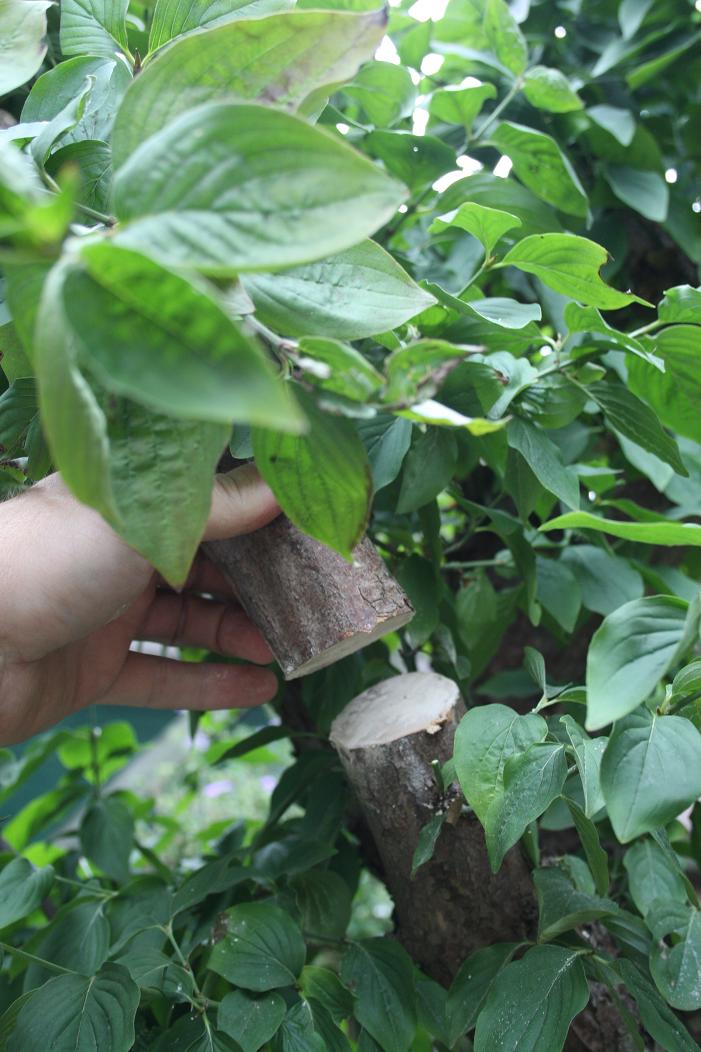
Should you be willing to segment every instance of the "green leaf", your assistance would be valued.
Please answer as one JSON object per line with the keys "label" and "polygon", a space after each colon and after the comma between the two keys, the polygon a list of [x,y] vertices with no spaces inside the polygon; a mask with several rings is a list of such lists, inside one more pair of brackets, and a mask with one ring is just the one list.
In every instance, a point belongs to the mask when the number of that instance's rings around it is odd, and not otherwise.
{"label": "green leaf", "polygon": [[360,103],[370,123],[378,127],[389,127],[404,117],[408,117],[413,111],[417,93],[408,69],[400,65],[382,61],[369,61],[361,68],[352,81],[343,88],[344,92]]}
{"label": "green leaf", "polygon": [[460,722],[455,737],[455,764],[457,776],[466,799],[484,825],[490,804],[503,793],[505,763],[509,758],[526,752],[532,744],[544,740],[547,733],[547,724],[543,718],[535,714],[519,716],[508,706],[494,704],[470,709]]}
{"label": "green leaf", "polygon": [[87,810],[81,824],[80,833],[81,847],[87,858],[106,874],[115,880],[123,882],[128,879],[129,869],[129,856],[133,845],[134,829],[133,817],[124,803],[114,796],[108,796],[98,800]]}
{"label": "green leaf", "polygon": [[505,0],[487,0],[484,15],[484,29],[489,46],[503,66],[516,76],[520,75],[526,67],[528,56],[528,45],[520,29]]}
{"label": "green leaf", "polygon": [[577,722],[570,716],[563,716],[560,720],[564,727],[574,751],[578,770],[582,783],[586,818],[591,818],[597,814],[604,805],[600,784],[600,773],[601,759],[608,739],[602,737],[591,739]]}
{"label": "green leaf", "polygon": [[665,370],[663,374],[642,361],[631,360],[629,370],[629,383],[631,390],[650,404],[665,425],[697,442],[701,442],[701,418],[698,412],[699,399],[701,399],[701,382],[698,369],[698,326],[685,324],[671,326],[662,330],[652,344],[653,352],[664,362]]}
{"label": "green leaf", "polygon": [[30,376],[13,380],[9,387],[0,397],[0,444],[4,452],[9,452],[21,444],[37,411],[37,401],[36,384],[33,378]]}
{"label": "green leaf", "polygon": [[307,999],[323,1006],[338,1025],[352,1015],[354,1002],[352,995],[342,984],[336,973],[328,968],[315,965],[306,965],[303,971],[300,982],[301,989]]}
{"label": "green leaf", "polygon": [[[110,943],[110,925],[106,915],[104,900],[84,899],[70,902],[58,913],[35,949],[39,956],[72,971],[93,976],[104,963],[109,953]],[[36,986],[52,976],[52,972],[37,964],[31,964],[27,972],[27,986]]]}
{"label": "green leaf", "polygon": [[[338,138],[283,112],[257,106],[212,102],[181,115],[137,149],[115,175],[114,210],[124,225],[114,239],[125,246],[143,250],[168,265],[183,265],[223,276],[246,270],[282,269],[347,249],[373,232],[394,214],[406,191]],[[194,135],[199,145],[195,152],[190,146]]]}
{"label": "green leaf", "polygon": [[699,1047],[693,1039],[685,1025],[668,1006],[653,985],[633,963],[624,957],[617,960],[616,966],[629,991],[635,998],[642,1023],[649,1034],[668,1052],[699,1052]]}
{"label": "green leaf", "polygon": [[490,135],[497,148],[511,159],[515,174],[536,196],[568,214],[585,217],[588,209],[588,199],[575,171],[555,140],[550,136],[531,128],[509,122],[501,122]]}
{"label": "green leaf", "polygon": [[258,902],[237,905],[226,912],[227,932],[223,939],[215,944],[209,960],[209,968],[242,989],[261,992],[293,985],[299,976],[305,961],[306,948],[299,928],[287,913],[272,904]]}
{"label": "green leaf", "polygon": [[455,976],[449,991],[446,1011],[450,1047],[454,1046],[460,1036],[474,1027],[492,984],[508,963],[518,947],[517,943],[498,943],[476,951],[466,958]]}
{"label": "green leaf", "polygon": [[576,545],[566,546],[561,558],[574,574],[581,590],[581,596],[584,607],[605,616],[613,612],[624,603],[642,597],[644,590],[644,583],[640,573],[632,567],[629,561],[623,557],[611,554],[603,549],[590,545]]}
{"label": "green leaf", "polygon": [[589,343],[593,342],[598,346],[614,349],[620,349],[637,356],[652,364],[657,369],[663,372],[663,364],[660,359],[646,349],[641,341],[615,328],[607,323],[595,307],[582,307],[577,303],[571,302],[566,305],[564,312],[564,319],[566,324],[571,332],[586,332],[590,334]]}
{"label": "green leaf", "polygon": [[487,83],[479,85],[464,87],[448,86],[434,91],[429,104],[429,111],[432,118],[452,124],[462,124],[465,130],[469,132],[475,119],[486,100],[496,98],[497,92],[494,85]]}
{"label": "green leaf", "polygon": [[146,140],[186,111],[205,102],[230,98],[264,102],[288,109],[298,109],[310,94],[324,88],[330,93],[334,86],[351,78],[361,63],[372,55],[384,33],[386,22],[384,11],[359,12],[294,10],[261,18],[234,20],[181,38],[155,56],[135,80],[119,109],[112,142],[116,169]]}
{"label": "green leaf", "polygon": [[95,1048],[114,1049],[131,1049],[135,1041],[134,1021],[140,998],[139,989],[123,966],[107,963],[95,976],[67,975],[57,976],[35,991],[22,1008],[8,1044],[8,1052],[44,1052],[48,1047],[54,1052],[94,1052]]}
{"label": "green leaf", "polygon": [[371,495],[370,469],[364,447],[350,421],[323,413],[315,405],[311,397],[300,392],[300,401],[309,422],[309,432],[301,437],[257,428],[253,430],[253,445],[256,463],[261,474],[271,487],[286,515],[302,530],[348,557],[361,538],[368,518]]}
{"label": "green leaf", "polygon": [[51,888],[54,877],[53,866],[46,866],[38,870],[22,857],[13,859],[0,871],[0,929],[4,929],[27,916],[39,907]]}
{"label": "green leaf", "polygon": [[538,528],[543,531],[558,529],[591,529],[635,542],[664,546],[701,546],[701,527],[695,523],[670,522],[662,520],[658,522],[633,522],[605,519],[586,512],[570,512],[545,523]]}
{"label": "green leaf", "polygon": [[378,1043],[385,1052],[410,1052],[416,1029],[416,1017],[412,962],[405,951],[398,943],[383,939],[373,939],[351,944],[341,963],[341,979],[356,996],[354,1014],[360,1024]]}
{"label": "green leaf", "polygon": [[635,119],[629,110],[604,104],[587,108],[587,114],[595,124],[602,128],[615,138],[622,146],[627,147],[631,144],[634,138],[636,129]]}
{"label": "green leaf", "polygon": [[409,403],[421,397],[428,399],[432,396],[450,368],[460,359],[464,357],[467,349],[441,340],[420,340],[401,347],[392,353],[385,363],[387,380],[384,397],[387,402]]}
{"label": "green leaf", "polygon": [[565,75],[559,69],[538,65],[529,69],[524,76],[522,90],[524,95],[531,104],[537,108],[556,113],[566,113],[584,108],[583,103]]}
{"label": "green leaf", "polygon": [[290,884],[294,892],[302,929],[312,936],[334,939],[342,939],[350,922],[351,910],[351,893],[344,879],[338,874],[330,870],[311,870],[295,878]]}
{"label": "green leaf", "polygon": [[244,277],[243,284],[255,304],[257,316],[273,329],[290,336],[314,335],[356,340],[396,328],[435,303],[435,298],[419,287],[406,272],[386,251],[373,241],[368,240],[332,257],[276,274],[252,274]]}
{"label": "green leaf", "polygon": [[375,417],[356,421],[356,428],[365,447],[371,469],[374,491],[378,491],[391,483],[398,475],[410,445],[413,429],[410,421],[379,412]]}
{"label": "green leaf", "polygon": [[701,324],[701,289],[686,285],[672,287],[666,291],[658,306],[658,316],[660,321],[667,323],[682,323]]}
{"label": "green leaf", "polygon": [[30,144],[29,151],[39,169],[43,168],[46,161],[56,141],[79,123],[84,111],[86,99],[92,91],[94,80],[93,76],[88,76],[78,93],[52,120],[48,121],[39,133]]}
{"label": "green leaf", "polygon": [[543,942],[551,940],[563,933],[616,912],[618,908],[613,901],[588,894],[576,888],[563,870],[557,866],[551,866],[546,868],[536,869],[533,874],[539,905],[539,941]]}
{"label": "green leaf", "polygon": [[188,877],[173,895],[171,906],[173,917],[184,910],[188,910],[206,899],[208,895],[227,891],[251,877],[251,871],[240,865],[239,855],[235,853],[231,855],[226,855],[203,866]]}
{"label": "green leaf", "polygon": [[268,992],[256,998],[243,990],[234,990],[224,996],[217,1009],[217,1028],[234,1039],[245,1052],[256,1052],[271,1039],[278,1029],[286,1014],[286,1005],[282,996],[274,992]]}
{"label": "green leaf", "polygon": [[474,1045],[475,1052],[491,1052],[495,1048],[508,1052],[559,1052],[563,1047],[571,1021],[586,1005],[589,997],[588,983],[578,951],[558,946],[536,946],[528,951],[521,960],[508,964],[493,983],[477,1022]]}
{"label": "green leaf", "polygon": [[447,812],[438,812],[431,817],[422,828],[419,835],[412,859],[411,877],[414,877],[419,868],[431,860],[446,817]]}
{"label": "green leaf", "polygon": [[612,289],[603,282],[599,274],[600,269],[607,261],[608,255],[604,248],[588,239],[568,234],[548,233],[527,237],[516,244],[501,261],[500,266],[510,265],[536,276],[551,288],[582,303],[608,310],[618,309],[632,302],[645,302],[635,296]]}
{"label": "green leaf", "polygon": [[623,857],[623,863],[628,876],[628,891],[638,910],[645,916],[655,900],[666,900],[684,904],[687,900],[687,891],[681,872],[670,865],[669,855],[657,842],[648,836],[632,844]]}
{"label": "green leaf", "polygon": [[88,273],[76,268],[68,274],[63,291],[63,307],[85,361],[107,388],[172,416],[227,424],[233,421],[298,430],[303,421],[288,391],[275,377],[259,346],[240,330],[213,298],[178,274],[165,269],[146,256],[103,241],[86,246],[81,255]]}
{"label": "green leaf", "polygon": [[453,149],[436,137],[429,135],[415,135],[410,132],[398,130],[394,131],[375,130],[365,137],[363,144],[364,148],[370,155],[383,161],[385,168],[414,192],[433,183],[439,176],[455,169],[455,153]]}
{"label": "green leaf", "polygon": [[136,403],[107,394],[96,384],[89,385],[75,360],[76,346],[64,314],[64,283],[67,269],[61,264],[52,272],[44,289],[37,332],[35,365],[39,382],[42,421],[53,456],[66,482],[77,497],[100,512],[126,540],[158,568],[171,583],[183,583],[209,515],[214,468],[228,437],[229,426],[177,420],[147,411]]}
{"label": "green leaf", "polygon": [[535,821],[550,805],[561,792],[567,775],[567,766],[564,745],[536,742],[527,751],[510,757],[504,765],[503,782],[503,792],[491,801],[484,824],[487,846],[492,872],[498,872],[506,852],[516,844],[531,822]]}
{"label": "green leaf", "polygon": [[239,18],[259,17],[287,10],[292,6],[291,0],[189,0],[185,3],[180,0],[156,0],[149,37],[149,51],[153,52],[174,38],[197,29],[201,29]]}
{"label": "green leaf", "polygon": [[656,172],[643,170],[623,165],[610,165],[605,170],[606,179],[617,198],[646,218],[656,222],[664,222],[667,216],[669,205],[669,189],[662,175]]}
{"label": "green leaf", "polygon": [[[701,911],[674,903],[659,903],[647,914],[646,921],[653,935],[653,943],[650,960],[651,973],[660,992],[671,1007],[683,1011],[694,1011],[701,1007]],[[674,936],[673,946],[669,946],[663,939]]]}
{"label": "green leaf", "polygon": [[429,227],[429,233],[440,232],[454,227],[466,231],[478,239],[484,247],[487,257],[491,256],[494,246],[506,232],[522,225],[519,218],[507,212],[472,202],[465,202],[452,212],[435,219]]}
{"label": "green leaf", "polygon": [[[302,1000],[289,1009],[275,1040],[272,1045],[273,1052],[327,1052],[327,1045],[316,1031],[314,1023],[314,1019],[310,1005]],[[328,1046],[328,1052],[332,1052],[332,1047]]]}
{"label": "green leaf", "polygon": [[113,59],[115,51],[128,52],[126,21],[128,0],[62,0],[61,7],[60,45],[63,55],[79,55],[104,56]]}
{"label": "green leaf", "polygon": [[660,717],[642,708],[616,723],[603,758],[601,770],[602,789],[610,819],[617,837],[622,843],[626,843],[669,822],[701,795],[701,735],[687,719],[674,716]]}
{"label": "green leaf", "polygon": [[582,604],[582,597],[578,580],[565,563],[559,560],[547,559],[539,556],[536,560],[537,568],[537,599],[543,606],[567,632],[573,632]]}
{"label": "green leaf", "polygon": [[621,718],[641,704],[651,693],[672,662],[683,637],[688,606],[687,601],[671,596],[653,596],[633,600],[620,607],[607,617],[595,633],[590,644],[587,659],[587,729],[597,729]]}
{"label": "green leaf", "polygon": [[575,801],[565,797],[565,801],[570,811],[593,878],[596,890],[599,895],[605,896],[609,888],[608,854],[601,846],[596,826]]}
{"label": "green leaf", "polygon": [[688,471],[683,463],[677,442],[664,431],[656,415],[650,407],[635,396],[622,384],[603,381],[587,386],[587,393],[602,409],[610,426],[620,432],[632,441],[668,464],[680,475],[688,477]]}
{"label": "green leaf", "polygon": [[401,487],[397,503],[397,513],[403,514],[416,510],[432,500],[449,485],[456,468],[458,456],[458,449],[456,437],[452,432],[430,427],[424,432],[417,431],[404,461]]}
{"label": "green leaf", "polygon": [[432,562],[414,553],[402,562],[397,571],[397,578],[408,596],[415,613],[414,617],[405,630],[409,645],[415,648],[421,647],[431,636],[439,624],[440,585],[436,578],[436,573]]}
{"label": "green leaf", "polygon": [[49,0],[0,0],[0,96],[7,94],[22,85],[32,77],[41,66],[47,49],[46,39],[47,29],[46,11],[51,5]]}
{"label": "green leaf", "polygon": [[567,506],[575,509],[579,507],[579,481],[574,469],[563,464],[559,449],[547,436],[542,429],[516,416],[507,426],[506,433],[509,446],[520,453],[545,489],[552,493]]}

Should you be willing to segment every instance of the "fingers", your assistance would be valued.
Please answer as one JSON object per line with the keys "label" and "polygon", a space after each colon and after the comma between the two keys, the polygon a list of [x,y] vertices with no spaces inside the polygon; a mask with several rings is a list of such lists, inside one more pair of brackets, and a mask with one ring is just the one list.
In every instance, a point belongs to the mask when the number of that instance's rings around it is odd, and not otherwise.
{"label": "fingers", "polygon": [[119,676],[107,694],[98,700],[100,704],[140,706],[158,709],[189,709],[199,711],[257,706],[271,700],[277,691],[277,677],[268,669],[246,666],[186,663],[149,655],[131,652],[128,657]]}
{"label": "fingers", "polygon": [[137,633],[140,639],[169,644],[202,647],[224,655],[237,657],[263,664],[268,663],[274,658],[259,630],[254,626],[242,609],[228,604],[200,598],[191,595],[160,593],[154,599]]}
{"label": "fingers", "polygon": [[210,540],[223,539],[255,530],[266,524],[279,514],[280,508],[271,490],[261,478],[253,464],[247,464],[224,475],[216,476],[210,516],[203,539]]}

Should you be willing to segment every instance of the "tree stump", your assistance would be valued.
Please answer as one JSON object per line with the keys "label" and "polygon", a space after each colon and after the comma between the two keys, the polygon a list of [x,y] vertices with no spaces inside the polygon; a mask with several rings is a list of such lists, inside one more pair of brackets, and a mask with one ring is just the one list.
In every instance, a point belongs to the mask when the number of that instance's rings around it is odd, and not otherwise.
{"label": "tree stump", "polygon": [[207,542],[203,546],[208,556],[227,576],[248,614],[264,635],[287,680],[298,678],[322,668],[366,646],[387,633],[397,630],[410,620],[414,612],[408,599],[367,537],[356,547],[351,563],[323,544],[303,534],[284,517],[280,517],[251,534],[220,541]]}
{"label": "tree stump", "polygon": [[[476,949],[497,941],[517,941],[534,936],[537,914],[534,892],[528,865],[517,846],[509,852],[498,875],[491,874],[482,828],[476,817],[460,806],[461,796],[455,787],[446,796],[440,791],[431,766],[433,760],[444,762],[452,756],[454,732],[465,709],[455,682],[435,673],[409,673],[381,682],[355,698],[332,724],[331,736],[371,832],[382,861],[386,881],[395,903],[398,938],[427,974],[447,985],[465,958]],[[421,829],[440,808],[449,810],[432,858],[411,878],[412,859]]]}

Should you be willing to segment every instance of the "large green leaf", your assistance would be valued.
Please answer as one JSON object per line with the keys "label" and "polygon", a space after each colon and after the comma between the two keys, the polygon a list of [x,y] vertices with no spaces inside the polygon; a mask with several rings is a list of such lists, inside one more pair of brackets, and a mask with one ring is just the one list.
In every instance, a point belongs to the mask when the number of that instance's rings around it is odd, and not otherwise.
{"label": "large green leaf", "polygon": [[586,544],[572,544],[565,547],[561,557],[566,566],[572,571],[580,587],[582,603],[587,609],[606,616],[628,601],[642,597],[644,590],[644,583],[641,574],[633,568],[628,560],[620,556],[614,555],[602,548]]}
{"label": "large green leaf", "polygon": [[457,440],[453,433],[442,429],[428,427],[425,432],[416,432],[411,446],[404,461],[401,487],[397,503],[397,513],[404,514],[419,509],[435,498],[450,483],[456,468],[458,456]]}
{"label": "large green leaf", "polygon": [[519,218],[507,212],[472,202],[465,202],[454,211],[434,220],[429,229],[430,233],[443,231],[452,227],[466,231],[478,239],[484,247],[487,257],[491,256],[494,246],[506,232],[522,225]]}
{"label": "large green leaf", "polygon": [[446,1012],[450,1045],[452,1048],[462,1034],[474,1027],[491,985],[509,961],[518,947],[516,943],[497,943],[491,946],[475,951],[464,961],[454,978],[449,991]]}
{"label": "large green leaf", "polygon": [[511,265],[536,276],[551,288],[584,304],[607,310],[617,309],[635,301],[642,302],[634,295],[617,291],[604,283],[598,273],[607,260],[607,252],[603,247],[588,239],[568,234],[546,233],[527,237],[517,243],[501,261],[500,266]]}
{"label": "large green leaf", "polygon": [[617,911],[617,905],[611,900],[586,893],[575,886],[561,867],[554,866],[534,870],[533,877],[539,904],[539,941],[545,942],[553,939],[564,932],[599,919]]}
{"label": "large green leaf", "polygon": [[653,171],[646,171],[623,165],[611,165],[606,170],[606,177],[616,197],[648,219],[658,223],[666,220],[669,204],[669,189],[662,175]]}
{"label": "large green leaf", "polygon": [[21,86],[33,76],[41,66],[47,49],[46,40],[47,24],[46,11],[51,5],[49,0],[0,0],[0,97]]}
{"label": "large green leaf", "polygon": [[695,523],[681,523],[662,519],[654,522],[641,522],[607,519],[585,512],[571,512],[555,518],[543,524],[540,529],[544,531],[566,529],[591,529],[624,539],[641,543],[664,546],[701,546],[701,526]]}
{"label": "large green leaf", "polygon": [[406,952],[398,943],[383,939],[372,939],[352,944],[344,956],[341,967],[342,980],[356,996],[354,1014],[358,1021],[378,1043],[385,1052],[409,1052],[417,1028],[412,963]]}
{"label": "large green leaf", "polygon": [[629,381],[631,389],[651,405],[663,423],[677,432],[699,442],[701,438],[701,418],[698,408],[701,397],[701,378],[699,374],[699,356],[698,352],[699,330],[696,325],[680,324],[663,329],[651,344],[655,354],[661,358],[665,366],[664,374],[641,361],[631,360],[629,368]]}
{"label": "large green leaf", "polygon": [[300,392],[302,405],[309,424],[309,432],[302,436],[286,435],[277,431],[256,428],[253,432],[253,448],[258,470],[273,490],[285,514],[302,530],[348,557],[362,536],[368,518],[372,487],[370,470],[365,450],[350,420],[320,412],[310,397]]}
{"label": "large green leaf", "polygon": [[430,113],[433,118],[450,123],[463,125],[466,131],[470,130],[475,119],[487,99],[495,98],[497,93],[494,85],[486,83],[477,85],[458,88],[454,86],[439,89],[432,94],[429,106]]}
{"label": "large green leaf", "polygon": [[127,806],[114,795],[98,799],[86,812],[82,820],[80,831],[81,848],[88,859],[109,876],[118,881],[126,881],[129,870],[129,856],[133,845],[134,827],[133,817]]}
{"label": "large green leaf", "polygon": [[701,795],[701,735],[689,720],[676,716],[658,716],[646,709],[641,709],[619,721],[615,726],[603,758],[601,770],[602,789],[610,819],[617,837],[622,843],[626,843],[669,822]]}
{"label": "large green leaf", "polygon": [[530,67],[523,79],[523,94],[533,106],[550,112],[564,113],[582,109],[583,103],[565,75],[560,70],[540,65]]}
{"label": "large green leaf", "polygon": [[688,607],[687,601],[671,596],[652,596],[633,600],[620,607],[607,617],[592,638],[587,657],[587,729],[598,729],[620,718],[633,710],[651,694],[659,680],[669,667],[683,638]]}
{"label": "large green leaf", "polygon": [[434,297],[420,288],[394,259],[375,242],[368,240],[332,257],[276,274],[250,274],[242,281],[255,305],[257,314],[264,323],[284,334],[292,336],[315,335],[355,340],[396,328],[434,303]]}
{"label": "large green leaf", "polygon": [[[701,1007],[701,912],[689,906],[673,902],[658,902],[647,915],[646,922],[653,936],[653,943],[650,961],[650,971],[660,992],[671,1007],[683,1011],[694,1011]],[[665,937],[672,942],[671,946],[665,941]]]}
{"label": "large green leaf", "polygon": [[514,75],[520,75],[526,67],[528,56],[528,45],[507,3],[503,0],[486,0],[484,17],[484,29],[488,44],[502,64]]}
{"label": "large green leaf", "polygon": [[284,1019],[286,1011],[285,1001],[280,994],[272,991],[256,997],[243,990],[234,990],[224,996],[217,1009],[217,1025],[219,1030],[235,1039],[244,1052],[256,1052],[271,1039]]}
{"label": "large green leaf", "polygon": [[297,430],[304,424],[286,386],[277,380],[260,347],[235,324],[213,298],[183,277],[165,269],[146,256],[104,241],[85,246],[82,257],[86,270],[75,268],[67,277],[63,292],[64,312],[79,344],[82,358],[109,389],[174,417],[224,423],[235,421]]}
{"label": "large green leaf", "polygon": [[373,417],[356,421],[356,426],[367,453],[372,475],[373,485],[375,492],[390,484],[398,475],[411,441],[413,427],[409,420],[383,413],[379,413]]}
{"label": "large green leaf", "polygon": [[503,793],[504,767],[509,757],[525,752],[534,742],[543,741],[547,733],[547,724],[541,716],[534,714],[520,716],[507,706],[494,704],[485,706],[471,708],[461,721],[456,732],[454,757],[457,776],[466,799],[483,824],[492,800]]}
{"label": "large green leaf", "polygon": [[299,928],[286,912],[269,903],[245,903],[233,907],[226,914],[227,934],[214,946],[209,961],[209,968],[243,989],[262,992],[295,984],[305,962],[306,948]]}
{"label": "large green leaf", "polygon": [[571,1020],[587,1005],[589,991],[580,955],[575,950],[557,946],[536,946],[528,951],[522,959],[507,965],[490,988],[485,1005],[478,1019],[474,1045],[475,1052],[492,1052],[496,1048],[504,1052],[560,1052],[564,1044]]}
{"label": "large green leaf", "polygon": [[658,318],[665,323],[682,323],[701,324],[701,289],[686,285],[673,287],[667,290],[658,306]]}
{"label": "large green leaf", "polygon": [[699,1045],[694,1041],[684,1023],[670,1008],[646,976],[628,959],[620,957],[616,966],[625,983],[628,990],[635,998],[642,1023],[650,1035],[668,1052],[699,1052]]}
{"label": "large green leaf", "polygon": [[391,131],[379,129],[372,132],[364,139],[363,145],[366,152],[383,161],[385,169],[415,192],[430,185],[442,174],[455,169],[455,151],[440,139],[430,135],[415,135],[410,132],[398,130]]}
{"label": "large green leaf", "polygon": [[562,211],[577,216],[586,216],[588,207],[588,199],[576,173],[556,142],[551,136],[526,126],[509,122],[502,122],[490,135],[499,150],[511,159],[515,175],[538,197]]}
{"label": "large green leaf", "polygon": [[[350,247],[368,236],[394,214],[406,191],[337,137],[288,114],[259,106],[212,102],[183,114],[137,149],[115,175],[114,206],[123,225],[115,240],[175,266],[185,265],[217,274],[233,274],[243,270],[280,269],[321,258]],[[193,136],[199,146],[192,150]]]}
{"label": "large green leaf", "polygon": [[350,84],[344,87],[345,92],[359,101],[369,121],[377,127],[388,127],[412,113],[415,103],[417,92],[408,69],[402,66],[383,61],[369,61],[361,68]]}
{"label": "large green leaf", "polygon": [[134,1021],[140,998],[139,989],[122,966],[107,963],[95,976],[65,975],[57,976],[35,991],[22,1007],[8,1043],[8,1052],[45,1052],[48,1047],[54,1052],[93,1052],[97,1049],[127,1050],[133,1047],[135,1036]]}
{"label": "large green leaf", "polygon": [[113,135],[114,164],[118,168],[141,143],[185,111],[206,102],[228,98],[258,101],[296,110],[310,94],[326,87],[330,93],[335,85],[351,78],[361,62],[371,57],[384,32],[387,18],[382,10],[366,12],[296,10],[258,18],[237,20],[184,37],[159,53],[135,80],[120,108]]}
{"label": "large green leaf", "polygon": [[59,64],[45,73],[34,83],[22,109],[22,121],[51,121],[79,94],[89,76],[93,78],[92,86],[83,108],[79,119],[73,128],[64,132],[61,136],[59,146],[64,147],[70,144],[86,140],[100,141],[106,148],[121,98],[133,77],[123,61],[104,57],[76,56]]}
{"label": "large green leaf", "polygon": [[681,871],[671,866],[668,853],[651,837],[644,837],[631,845],[624,855],[623,863],[628,876],[628,891],[639,912],[645,916],[655,900],[682,903],[687,902],[687,891]]}
{"label": "large green leaf", "polygon": [[126,18],[128,0],[62,0],[61,8],[60,44],[63,55],[84,55],[114,57],[115,51],[126,51],[128,47],[127,39]]}
{"label": "large green leaf", "polygon": [[678,474],[688,477],[688,471],[683,463],[677,442],[664,431],[656,415],[648,405],[639,399],[623,385],[606,381],[588,385],[587,392],[602,409],[610,426],[644,449],[671,466]]}
{"label": "large green leaf", "polygon": [[239,18],[259,17],[287,10],[293,6],[292,0],[185,0],[157,0],[153,13],[149,38],[149,50],[153,52],[174,38],[194,30],[206,28]]}
{"label": "large green leaf", "polygon": [[42,421],[54,460],[71,490],[85,503],[99,511],[124,538],[175,584],[183,582],[209,516],[214,469],[230,429],[224,424],[177,420],[148,410],[137,403],[105,392],[91,377],[86,378],[78,365],[74,335],[65,317],[64,284],[67,268],[60,264],[48,278],[42,299],[37,334],[35,363],[39,388]]}
{"label": "large green leaf", "polygon": [[23,858],[13,858],[0,873],[0,929],[5,928],[28,915],[41,905],[53,882],[54,870],[50,865],[37,870],[30,862]]}
{"label": "large green leaf", "polygon": [[497,872],[507,851],[514,846],[530,824],[538,818],[561,792],[567,775],[567,764],[564,745],[536,742],[526,751],[510,757],[504,765],[503,782],[503,792],[495,796],[488,809],[484,825],[490,864],[493,872]]}
{"label": "large green leaf", "polygon": [[540,483],[568,507],[577,509],[579,505],[579,481],[575,470],[563,464],[559,449],[548,437],[544,431],[535,425],[516,416],[507,427],[506,433],[509,446],[520,453]]}

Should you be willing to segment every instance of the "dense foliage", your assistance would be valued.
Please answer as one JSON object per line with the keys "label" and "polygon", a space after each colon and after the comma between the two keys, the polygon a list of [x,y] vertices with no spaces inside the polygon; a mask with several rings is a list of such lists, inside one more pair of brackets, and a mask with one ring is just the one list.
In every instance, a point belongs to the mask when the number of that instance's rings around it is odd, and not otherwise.
{"label": "dense foliage", "polygon": [[[701,1007],[701,687],[699,574],[701,570],[701,203],[699,199],[701,16],[689,0],[450,0],[444,14],[402,3],[383,13],[364,0],[314,5],[301,0],[74,0],[0,0],[0,81],[6,129],[0,132],[0,260],[5,284],[0,343],[0,493],[10,494],[58,467],[77,496],[97,510],[174,585],[184,580],[207,514],[214,468],[227,442],[236,458],[254,457],[291,520],[346,556],[368,528],[418,610],[406,631],[305,680],[295,703],[322,744],[334,716],[364,687],[418,663],[456,679],[468,705],[443,782],[456,781],[484,829],[493,870],[519,840],[530,855],[540,911],[537,945],[492,945],[467,960],[448,992],[420,972],[396,940],[345,936],[365,856],[346,826],[347,790],[332,749],[301,749],[273,792],[266,822],[221,824],[202,830],[198,857],[173,861],[164,831],[178,819],[108,780],[136,749],[129,727],[47,734],[18,759],[0,754],[4,800],[52,753],[65,768],[60,783],[4,824],[0,881],[2,944],[0,1049],[283,1051],[452,1049],[559,1051],[593,981],[609,989],[638,1049],[651,1039],[668,1052],[697,1049],[686,1024]],[[301,729],[274,722],[249,738],[218,730],[210,761],[242,754]],[[417,849],[416,864],[428,864],[445,815],[436,813]]]}

